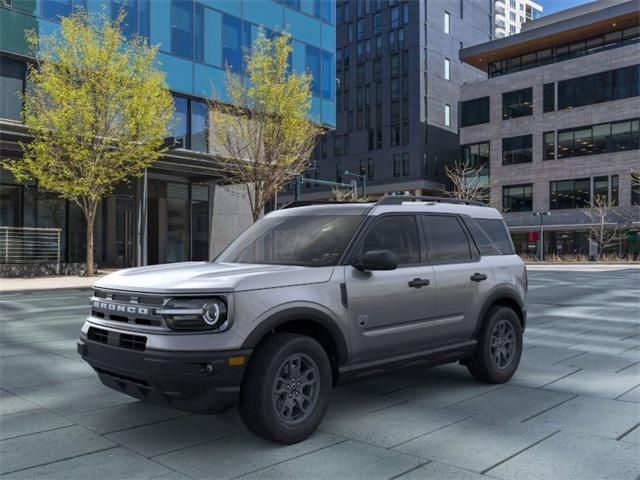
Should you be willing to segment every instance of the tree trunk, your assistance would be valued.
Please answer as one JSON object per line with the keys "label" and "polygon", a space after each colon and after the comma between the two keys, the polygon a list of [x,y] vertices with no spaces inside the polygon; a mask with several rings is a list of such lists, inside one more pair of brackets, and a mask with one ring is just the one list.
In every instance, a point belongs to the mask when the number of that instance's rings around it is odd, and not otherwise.
{"label": "tree trunk", "polygon": [[87,234],[86,241],[87,246],[86,255],[86,262],[87,266],[86,275],[88,276],[92,276],[95,274],[94,269],[94,222],[96,216],[92,215],[88,218],[86,218],[87,223],[86,234]]}

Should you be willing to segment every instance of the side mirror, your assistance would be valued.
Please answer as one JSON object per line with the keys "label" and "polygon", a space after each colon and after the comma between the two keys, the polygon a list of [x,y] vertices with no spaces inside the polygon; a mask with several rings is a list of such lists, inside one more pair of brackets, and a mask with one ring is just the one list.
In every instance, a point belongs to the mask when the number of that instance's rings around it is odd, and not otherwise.
{"label": "side mirror", "polygon": [[353,267],[361,271],[392,270],[396,269],[398,265],[398,260],[396,255],[390,250],[371,250],[364,253],[360,259],[353,264]]}

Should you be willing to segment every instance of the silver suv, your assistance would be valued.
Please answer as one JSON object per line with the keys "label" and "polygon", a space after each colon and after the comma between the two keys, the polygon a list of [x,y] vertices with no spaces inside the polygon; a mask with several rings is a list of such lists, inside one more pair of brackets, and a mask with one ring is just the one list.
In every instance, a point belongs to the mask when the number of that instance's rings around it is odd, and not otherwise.
{"label": "silver suv", "polygon": [[107,386],[140,399],[196,413],[218,413],[236,404],[247,427],[261,437],[284,443],[299,442],[313,433],[327,411],[332,385],[400,368],[417,368],[459,361],[480,381],[499,383],[509,380],[519,364],[526,314],[523,300],[528,286],[525,266],[516,254],[500,213],[496,209],[441,198],[388,196],[375,203],[324,204],[287,208],[270,213],[239,236],[212,262],[186,262],[121,270],[95,282],[90,315],[83,325],[78,350]]}

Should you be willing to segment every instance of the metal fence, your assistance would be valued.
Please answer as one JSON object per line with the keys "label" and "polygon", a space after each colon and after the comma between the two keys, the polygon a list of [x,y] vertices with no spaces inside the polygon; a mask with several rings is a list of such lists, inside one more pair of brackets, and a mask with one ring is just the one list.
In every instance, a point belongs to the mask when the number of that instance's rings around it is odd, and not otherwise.
{"label": "metal fence", "polygon": [[9,227],[0,226],[0,263],[11,264],[38,263],[57,263],[59,269],[61,258],[61,229],[53,228]]}

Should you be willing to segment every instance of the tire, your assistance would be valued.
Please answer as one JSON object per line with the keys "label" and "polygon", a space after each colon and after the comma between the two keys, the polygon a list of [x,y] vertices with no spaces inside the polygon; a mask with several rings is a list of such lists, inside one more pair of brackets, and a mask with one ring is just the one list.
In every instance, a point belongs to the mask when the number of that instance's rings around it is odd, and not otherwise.
{"label": "tire", "polygon": [[[260,437],[283,444],[293,444],[304,440],[313,434],[324,417],[329,404],[332,382],[332,369],[327,353],[317,341],[308,336],[290,333],[279,333],[270,336],[258,345],[251,358],[241,386],[239,405],[239,411],[245,425],[251,432]],[[295,378],[295,382],[289,381]]]}
{"label": "tire", "polygon": [[[494,306],[487,311],[484,321],[477,338],[477,349],[474,357],[468,367],[469,372],[477,379],[489,383],[504,383],[512,377],[518,367],[522,353],[522,330],[519,318],[513,310],[507,307]],[[511,337],[511,342],[506,341]]]}

